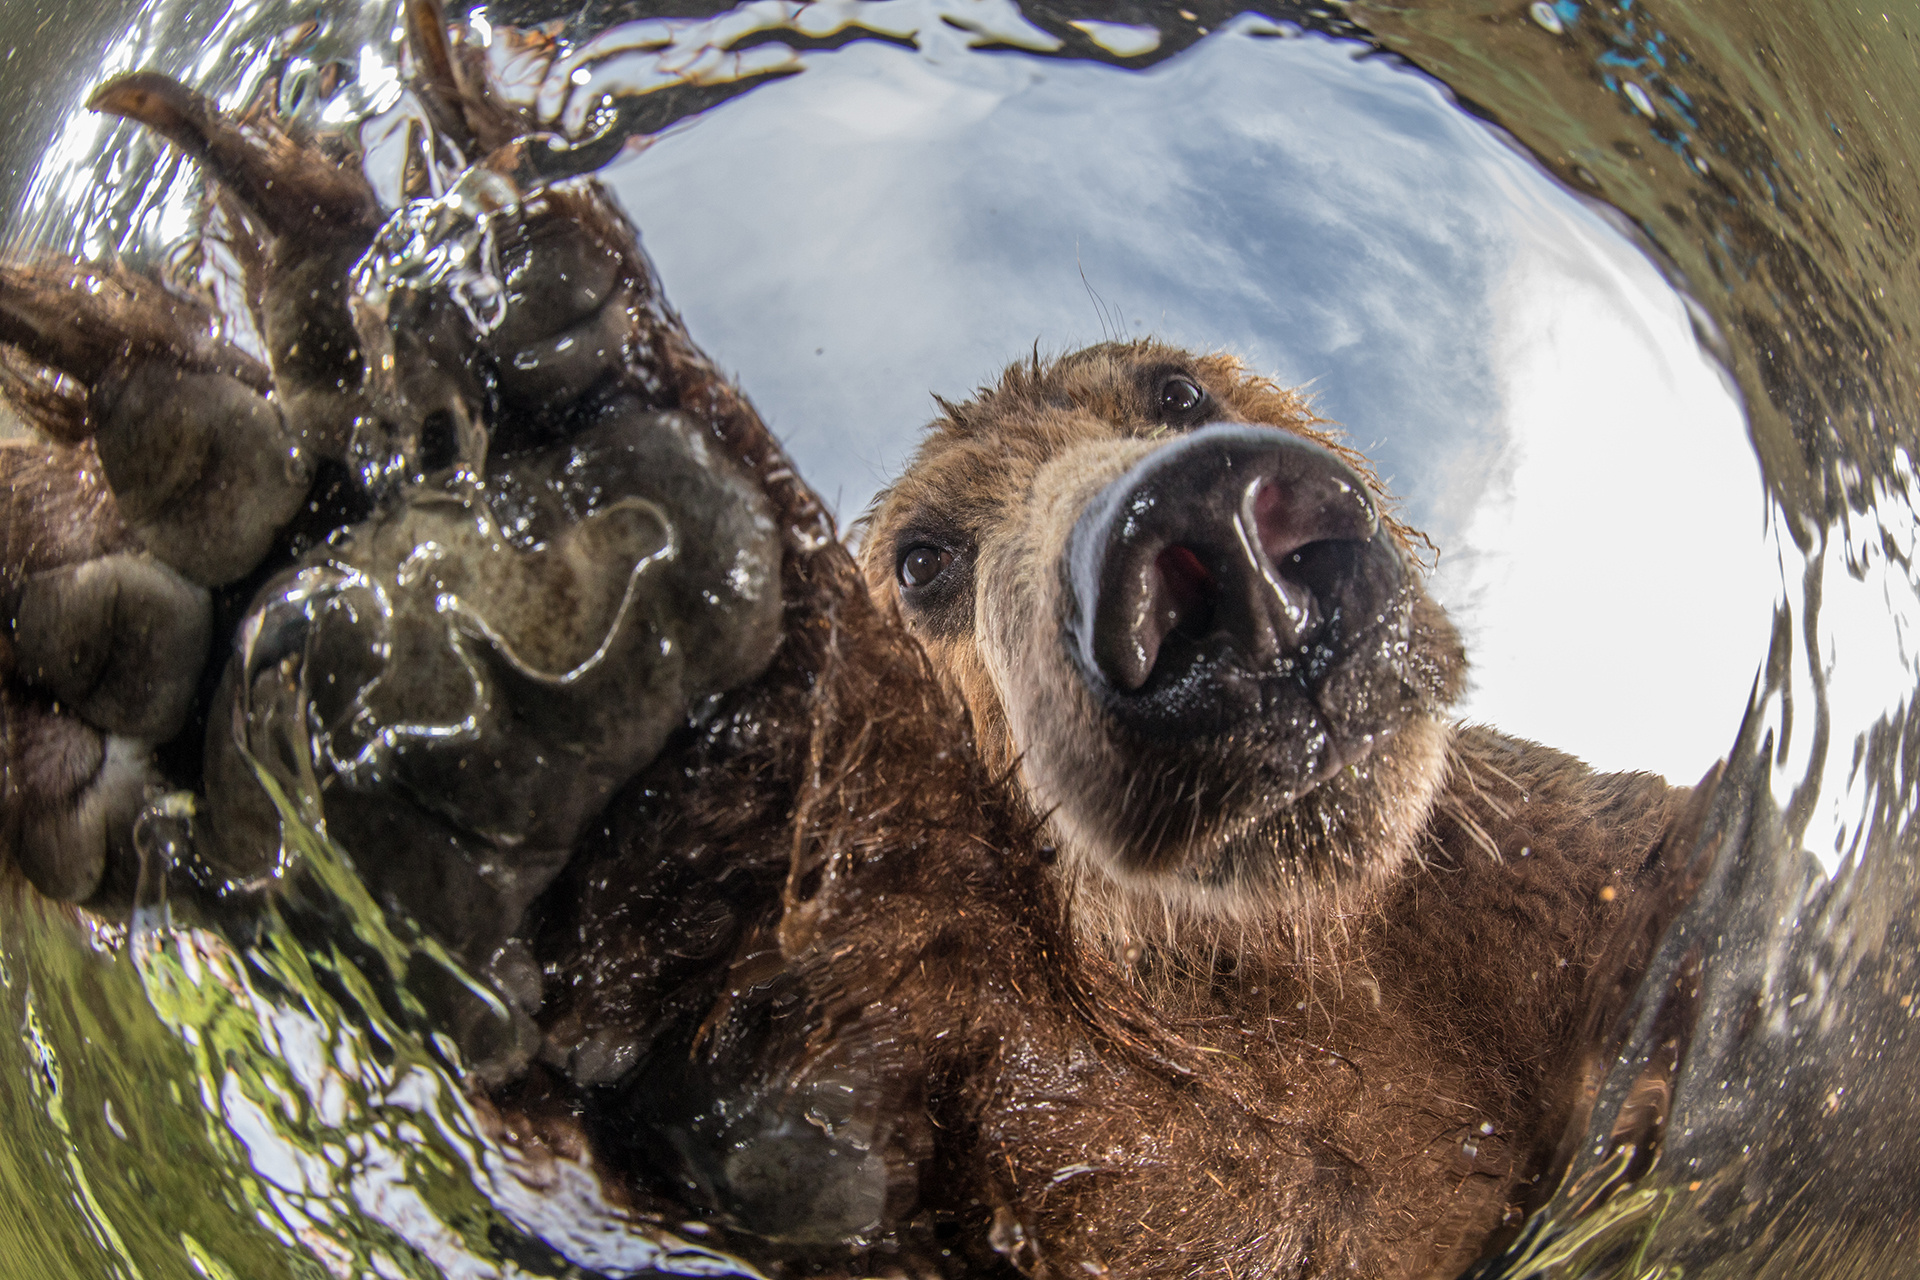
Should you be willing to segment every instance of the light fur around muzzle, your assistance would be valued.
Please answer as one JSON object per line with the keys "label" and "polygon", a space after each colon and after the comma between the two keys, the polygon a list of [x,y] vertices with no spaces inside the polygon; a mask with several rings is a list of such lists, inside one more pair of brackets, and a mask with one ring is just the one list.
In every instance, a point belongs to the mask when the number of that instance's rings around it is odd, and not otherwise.
{"label": "light fur around muzzle", "polygon": [[1094,495],[1159,446],[1158,440],[1117,440],[1065,450],[1038,472],[1024,504],[979,548],[975,640],[1018,758],[1019,777],[1036,811],[1046,814],[1085,925],[1116,939],[1205,919],[1249,923],[1278,913],[1295,920],[1344,911],[1406,865],[1445,775],[1450,725],[1438,717],[1412,720],[1327,782],[1276,807],[1245,791],[1238,779],[1201,780],[1160,801],[1185,815],[1179,858],[1147,863],[1100,818],[1118,796],[1155,787],[1159,779],[1124,753],[1071,662],[1066,639],[1070,606],[1059,564],[1074,521]]}

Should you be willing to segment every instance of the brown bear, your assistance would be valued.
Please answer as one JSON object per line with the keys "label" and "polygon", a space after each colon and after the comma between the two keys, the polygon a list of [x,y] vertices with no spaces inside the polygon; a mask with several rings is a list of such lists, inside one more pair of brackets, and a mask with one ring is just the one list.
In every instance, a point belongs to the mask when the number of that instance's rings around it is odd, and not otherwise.
{"label": "brown bear", "polygon": [[854,1239],[925,1254],[926,1232],[1036,1274],[1451,1276],[1482,1254],[1537,1201],[1586,1080],[1589,1028],[1609,999],[1632,899],[1671,874],[1660,849],[1689,795],[1648,774],[1597,775],[1568,755],[1446,718],[1465,671],[1461,648],[1363,460],[1320,430],[1299,397],[1215,357],[1140,341],[1019,365],[969,403],[951,406],[866,524],[862,594],[833,549],[815,558],[787,650],[739,715],[643,778],[635,801],[560,887],[539,949],[552,973],[544,1043],[604,1157],[752,1234],[795,1247]]}
{"label": "brown bear", "polygon": [[[528,122],[486,93],[475,61],[424,3],[407,10],[433,122],[472,164],[395,215],[496,237],[509,290],[482,332],[437,278],[370,279],[388,232],[354,168],[153,74],[116,79],[94,102],[152,126],[207,165],[237,226],[269,350],[265,364],[222,343],[207,316],[155,281],[76,263],[0,269],[0,383],[42,436],[0,452],[10,487],[0,526],[0,729],[6,862],[45,895],[120,912],[142,882],[225,905],[297,878],[255,779],[302,787],[389,912],[418,922],[503,993],[515,1018],[504,1044],[463,1038],[473,1090],[517,1142],[585,1148],[653,1220],[700,1214],[769,1268],[1057,1275],[1446,1276],[1480,1256],[1543,1192],[1617,986],[1686,827],[1687,793],[1646,775],[1595,775],[1562,753],[1449,722],[1465,660],[1377,483],[1292,394],[1213,357],[1141,342],[1024,364],[944,418],[869,520],[859,567],[749,405],[690,344],[618,211],[589,183],[550,181],[529,160]],[[130,830],[151,784],[201,789],[201,819],[171,865]]]}
{"label": "brown bear", "polygon": [[[1421,585],[1415,534],[1394,520],[1365,461],[1321,429],[1299,395],[1246,373],[1237,362],[1140,340],[1017,365],[972,401],[945,409],[903,477],[875,504],[861,558],[871,592],[895,608],[971,713],[988,770],[1008,781],[1052,847],[1069,945],[1095,953],[1152,1015],[1210,1065],[1195,1096],[1218,1090],[1230,1120],[1192,1095],[1193,1129],[1153,1118],[1133,1134],[1108,1114],[1074,1145],[1073,1126],[1010,1124],[990,1158],[1014,1173],[1035,1254],[1051,1271],[1086,1261],[1126,1274],[1218,1269],[1230,1274],[1452,1274],[1534,1194],[1569,1099],[1563,1090],[1590,972],[1622,916],[1625,892],[1666,874],[1653,852],[1688,794],[1646,774],[1596,775],[1568,755],[1447,719],[1466,668],[1458,637]],[[1225,1203],[1191,1195],[1196,1174],[1218,1180],[1232,1167]]]}

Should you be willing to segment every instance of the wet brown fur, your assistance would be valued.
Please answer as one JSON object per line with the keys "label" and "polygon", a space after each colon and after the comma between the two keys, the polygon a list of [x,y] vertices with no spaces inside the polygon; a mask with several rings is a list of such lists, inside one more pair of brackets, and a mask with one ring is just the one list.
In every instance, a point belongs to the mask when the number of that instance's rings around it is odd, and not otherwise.
{"label": "wet brown fur", "polygon": [[[559,1025],[647,1027],[668,999],[713,1000],[702,1049],[721,1072],[732,1037],[748,1037],[770,1014],[754,990],[776,978],[800,994],[789,1031],[759,1058],[786,1084],[820,1068],[856,1075],[874,1111],[924,1109],[936,1125],[907,1200],[952,1216],[1033,1275],[1079,1275],[1084,1262],[1124,1275],[1450,1275],[1472,1261],[1533,1196],[1570,1100],[1561,1086],[1589,970],[1632,889],[1661,870],[1639,866],[1683,795],[1644,775],[1597,777],[1563,754],[1474,729],[1456,750],[1454,784],[1428,832],[1421,867],[1344,924],[1339,951],[1302,964],[1286,940],[1246,930],[1188,936],[1127,968],[1076,938],[1030,817],[968,747],[962,714],[900,631],[865,601],[831,549],[812,582],[839,597],[799,640],[799,666],[821,662],[804,747],[782,735],[690,772],[695,788],[670,796],[663,842],[733,876],[727,897],[786,872],[781,902],[737,931],[730,979],[711,986],[697,959],[661,982],[634,981],[635,959],[661,950],[642,882],[657,876],[662,845],[631,835],[582,872],[600,888],[565,932],[566,990],[551,1006]],[[769,821],[792,798],[791,819]],[[912,1229],[895,1242],[915,1253]]]}
{"label": "wet brown fur", "polygon": [[[821,1075],[850,1080],[895,1166],[891,1219],[872,1246],[926,1270],[973,1272],[1009,1262],[1035,1276],[1446,1276],[1479,1257],[1535,1198],[1573,1098],[1570,1069],[1590,972],[1635,891],[1667,874],[1653,851],[1688,794],[1646,774],[1596,775],[1572,757],[1482,728],[1459,730],[1411,860],[1364,891],[1330,898],[1309,942],[1286,918],[1192,920],[1119,952],[1077,918],[1043,823],[1015,782],[1015,756],[990,680],[960,641],[917,641],[866,591],[842,548],[789,549],[790,640],[774,671],[689,751],[649,771],[600,849],[579,861],[540,949],[559,969],[545,1016],[554,1068],[597,1027],[654,1037],[674,1006],[700,1024],[691,1049],[717,1088],[769,1093]],[[1049,391],[1046,368],[1023,365],[969,406],[950,406],[944,430],[977,444],[980,469],[1025,446],[1002,431]],[[1246,415],[1311,430],[1298,398],[1248,378]],[[942,1255],[925,1232],[938,1222],[960,1223],[963,1248]],[[662,937],[704,935],[698,954],[674,957]]]}

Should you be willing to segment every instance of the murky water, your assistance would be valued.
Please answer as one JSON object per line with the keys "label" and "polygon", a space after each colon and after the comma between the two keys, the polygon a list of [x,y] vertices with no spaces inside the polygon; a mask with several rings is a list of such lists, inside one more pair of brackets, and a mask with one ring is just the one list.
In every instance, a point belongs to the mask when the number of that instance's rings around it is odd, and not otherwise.
{"label": "murky water", "polygon": [[[487,8],[495,70],[519,98],[583,142],[542,158],[551,171],[601,171],[632,216],[696,339],[740,381],[845,522],[902,460],[934,394],[961,396],[1018,354],[1142,331],[1238,352],[1287,383],[1309,383],[1443,549],[1437,588],[1474,645],[1471,714],[1616,768],[1649,767],[1686,782],[1729,760],[1702,831],[1695,896],[1649,942],[1597,1044],[1588,1137],[1568,1141],[1566,1186],[1489,1275],[1891,1275],[1915,1270],[1914,911],[1912,390],[1914,149],[1899,120],[1920,105],[1911,15],[1808,7],[1462,4],[1237,14],[1231,7],[1014,5],[982,0],[758,3],[707,13]],[[390,929],[346,875],[319,875],[307,900],[267,916],[251,949],[164,916],[161,901],[88,935],[29,903],[6,908],[0,951],[6,1017],[0,1253],[25,1276],[477,1276],[727,1272],[695,1224],[629,1222],[571,1164],[529,1162],[462,1099],[417,993],[458,965]],[[256,6],[150,5],[92,18],[12,14],[0,98],[23,124],[8,155],[8,257],[44,250],[188,269],[199,177],[141,133],[76,109],[104,74],[155,66],[239,103],[275,70],[283,108],[319,129],[356,128],[390,201],[411,115],[389,8]],[[1813,885],[1803,847],[1842,879]]]}

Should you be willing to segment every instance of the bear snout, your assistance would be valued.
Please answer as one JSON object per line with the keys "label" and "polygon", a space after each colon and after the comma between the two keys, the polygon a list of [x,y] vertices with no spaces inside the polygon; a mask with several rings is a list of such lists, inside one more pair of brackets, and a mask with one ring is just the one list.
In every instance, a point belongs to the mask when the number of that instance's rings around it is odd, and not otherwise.
{"label": "bear snout", "polygon": [[1345,618],[1370,618],[1389,608],[1404,583],[1404,570],[1366,482],[1336,453],[1298,435],[1271,427],[1224,423],[1203,427],[1147,455],[1090,501],[1070,533],[1064,558],[1071,652],[1097,703],[1137,731],[1158,736],[1208,730],[1220,711],[1277,682],[1308,689],[1351,638]]}

